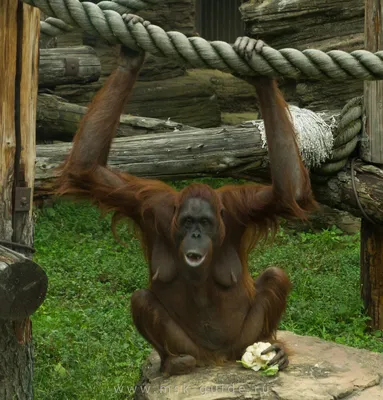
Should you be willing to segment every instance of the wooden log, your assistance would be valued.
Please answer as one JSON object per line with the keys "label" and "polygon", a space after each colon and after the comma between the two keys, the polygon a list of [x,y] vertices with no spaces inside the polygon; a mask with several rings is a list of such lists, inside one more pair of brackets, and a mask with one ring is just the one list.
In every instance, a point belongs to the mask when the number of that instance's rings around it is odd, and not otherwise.
{"label": "wooden log", "polygon": [[[202,176],[210,174],[215,175],[228,171],[232,168],[247,166],[254,161],[258,168],[267,168],[267,149],[263,148],[260,134],[256,134],[256,127],[234,127],[229,129],[221,128],[216,128],[192,130],[185,132],[168,132],[121,138],[116,138],[112,145],[108,160],[110,166],[136,175],[166,179],[170,178],[181,179],[185,177]],[[54,176],[54,170],[65,158],[71,147],[72,143],[56,143],[56,144],[37,145],[36,176],[35,187],[41,187],[44,182]]]}
{"label": "wooden log", "polygon": [[[221,119],[220,107],[215,93],[211,85],[203,82],[192,76],[187,75],[179,77],[157,81],[140,81],[136,83],[130,101],[124,111],[127,114],[175,121],[183,124],[200,128],[214,127],[220,125]],[[97,82],[86,85],[68,85],[57,87],[53,93],[72,103],[83,105],[88,105],[96,93],[102,86],[106,79],[104,76]]]}
{"label": "wooden log", "polygon": [[[246,30],[250,36],[262,39],[271,46],[278,49],[285,48],[295,48],[301,50],[312,48],[324,51],[337,50],[351,51],[364,48],[364,1],[360,0],[296,0],[292,1],[270,0],[261,0],[259,1],[247,1],[241,7],[242,15],[246,23]],[[281,87],[288,101],[315,111],[326,109],[335,109],[341,107],[352,98],[363,95],[363,81],[341,82],[337,83],[326,81],[319,82],[282,80]]]}
{"label": "wooden log", "polygon": [[83,44],[83,31],[79,28],[74,28],[72,31],[63,35],[59,35],[56,39],[56,47],[61,48],[69,47],[82,46]]}
{"label": "wooden log", "polygon": [[77,47],[59,48],[40,49],[39,79],[39,87],[49,88],[65,84],[83,84],[93,82],[98,80],[101,74],[101,65],[98,57],[94,49],[89,46],[81,46]]}
{"label": "wooden log", "polygon": [[[0,88],[0,221],[0,240],[16,242],[28,246],[33,246],[33,227],[32,202],[34,175],[35,147],[35,121],[38,80],[38,66],[40,13],[38,9],[28,6],[21,1],[9,0],[0,0],[0,49],[2,56],[0,60],[0,74],[2,81]],[[29,318],[13,321],[0,319],[0,400],[31,400],[33,396],[32,376],[33,372],[33,358],[31,342],[31,323]],[[20,288],[28,289],[15,283],[13,296],[16,308],[9,307],[9,316],[22,316],[20,309],[28,299],[32,304],[26,305],[25,316],[42,303],[44,292],[37,287],[24,291]],[[8,261],[1,261],[0,286],[3,294],[11,289],[11,276],[20,276],[21,269],[17,271],[14,265],[9,267]],[[38,282],[38,273],[32,268],[25,277],[25,283]],[[7,310],[7,304],[0,300],[3,318]],[[29,257],[31,253],[18,247],[18,250]]]}
{"label": "wooden log", "polygon": [[[152,134],[125,138],[118,138],[114,141],[109,158],[109,166],[140,176],[162,179],[181,179],[207,176],[244,178],[254,180],[269,179],[269,169],[267,149],[263,147],[260,134],[256,126],[246,127],[238,127],[215,128],[177,132]],[[367,214],[383,222],[383,169],[358,162],[356,166],[356,184],[358,196]],[[353,190],[349,168],[324,182],[313,183],[316,195],[321,203],[350,212],[360,218],[361,214]],[[36,197],[50,195],[50,181],[55,175],[54,169],[64,160],[71,147],[69,143],[37,145],[36,180]]]}
{"label": "wooden log", "polygon": [[197,79],[211,86],[217,97],[221,112],[229,113],[250,112],[258,112],[258,103],[256,93],[254,86],[230,74],[216,70],[196,69],[194,70],[189,70],[188,75]]}
{"label": "wooden log", "polygon": [[362,219],[361,238],[361,293],[365,308],[371,319],[370,325],[372,329],[383,330],[383,227],[371,223],[364,218]]}
{"label": "wooden log", "polygon": [[[366,120],[364,127],[364,131],[361,149],[361,156],[364,161],[374,163],[383,164],[383,133],[382,129],[383,123],[383,82],[380,81],[364,82],[364,104]],[[365,49],[372,52],[383,50],[383,23],[382,19],[383,7],[383,0],[366,0],[365,29]]]}
{"label": "wooden log", "polygon": [[[38,96],[37,115],[37,139],[40,141],[50,140],[71,141],[79,125],[81,119],[87,111],[87,107],[69,103],[57,96],[46,94],[41,94]],[[120,116],[120,125],[117,131],[117,137],[123,137],[175,130],[183,131],[192,128],[179,123],[152,118],[127,115]]]}
{"label": "wooden log", "polygon": [[351,177],[350,165],[326,182],[322,183],[320,181],[316,182],[314,177],[313,185],[315,195],[318,201],[331,207],[347,211],[358,217],[362,217],[363,215],[358,204],[356,197],[357,196],[363,209],[367,215],[378,223],[383,223],[383,168],[365,163],[359,160],[355,164],[355,175],[356,193],[354,192]]}
{"label": "wooden log", "polygon": [[[0,41],[2,54],[8,56],[0,58],[0,75],[2,79],[0,94],[0,103],[2,106],[0,132],[0,149],[1,153],[0,162],[0,238],[8,240],[12,239],[12,194],[13,186],[7,182],[13,182],[14,176],[14,158],[16,153],[15,116],[15,98],[16,62],[12,61],[17,58],[17,33],[18,19],[17,17],[18,3],[11,0],[0,0],[0,7],[2,11],[0,14]],[[11,61],[7,63],[7,58]]]}
{"label": "wooden log", "polygon": [[302,49],[313,48],[325,51],[336,49],[343,49],[347,52],[363,48],[364,44],[364,1],[358,0],[299,0],[291,1],[269,0],[261,0],[256,2],[250,1],[244,2],[240,9],[248,31],[253,37],[258,37],[277,48],[289,47]]}
{"label": "wooden log", "polygon": [[[383,227],[373,222],[376,220],[373,216],[371,221],[363,217],[361,233],[361,276],[362,296],[366,310],[371,319],[371,327],[374,329],[383,329]],[[362,144],[361,149],[361,158],[368,162],[383,164],[383,135],[382,131],[383,117],[383,82],[376,81],[364,84],[364,98],[365,120]],[[366,13],[365,18],[365,29],[366,35],[365,39],[366,49],[375,52],[383,49],[382,41],[383,39],[382,24],[383,0],[365,0]]]}
{"label": "wooden log", "polygon": [[195,9],[195,0],[164,0],[161,5],[161,7],[155,6],[141,10],[139,14],[145,19],[156,25],[161,26],[166,31],[173,31],[175,30],[181,32],[187,36],[193,36],[196,34],[195,27],[196,20]]}
{"label": "wooden log", "polygon": [[22,320],[31,315],[38,309],[44,300],[47,292],[48,280],[47,276],[40,266],[35,263],[21,254],[0,245],[0,319]]}

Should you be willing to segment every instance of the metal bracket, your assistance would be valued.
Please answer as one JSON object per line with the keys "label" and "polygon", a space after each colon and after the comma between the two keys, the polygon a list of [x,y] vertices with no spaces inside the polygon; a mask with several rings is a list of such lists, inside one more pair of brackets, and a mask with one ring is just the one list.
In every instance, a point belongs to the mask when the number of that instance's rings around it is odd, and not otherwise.
{"label": "metal bracket", "polygon": [[27,212],[30,210],[31,196],[32,191],[31,188],[25,187],[16,187],[15,192],[15,207],[14,211],[17,212]]}
{"label": "metal bracket", "polygon": [[74,58],[69,57],[65,58],[65,76],[78,76],[79,72],[79,60],[78,58]]}

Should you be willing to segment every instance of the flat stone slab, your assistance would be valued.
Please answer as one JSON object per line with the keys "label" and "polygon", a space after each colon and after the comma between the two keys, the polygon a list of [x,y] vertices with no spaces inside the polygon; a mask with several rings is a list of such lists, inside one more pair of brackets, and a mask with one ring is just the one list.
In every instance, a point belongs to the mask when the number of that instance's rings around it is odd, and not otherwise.
{"label": "flat stone slab", "polygon": [[383,400],[383,355],[363,350],[356,349],[315,338],[306,336],[300,336],[284,331],[279,333],[278,337],[284,340],[289,347],[291,355],[289,367],[276,376],[264,377],[258,373],[244,368],[239,364],[231,363],[223,366],[199,368],[190,375],[176,376],[165,378],[159,373],[160,360],[156,352],[152,352],[142,372],[142,380],[136,390],[135,400],[207,400],[249,399],[272,400],[323,400],[346,399],[369,400]]}

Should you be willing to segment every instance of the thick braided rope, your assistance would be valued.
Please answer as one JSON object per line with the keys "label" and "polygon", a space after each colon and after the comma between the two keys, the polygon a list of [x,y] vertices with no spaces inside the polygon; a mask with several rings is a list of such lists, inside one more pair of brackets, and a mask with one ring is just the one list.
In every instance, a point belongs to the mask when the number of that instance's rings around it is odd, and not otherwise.
{"label": "thick braided rope", "polygon": [[334,142],[331,157],[327,160],[318,168],[314,172],[319,175],[332,175],[340,171],[346,164],[350,156],[356,149],[363,123],[362,119],[363,117],[363,97],[356,97],[347,103],[341,112],[337,123],[337,127],[333,132]]}
{"label": "thick braided rope", "polygon": [[156,56],[171,58],[181,64],[194,68],[210,68],[246,76],[256,75],[272,77],[283,77],[297,79],[306,78],[320,80],[347,80],[351,79],[368,80],[378,80],[383,79],[383,51],[374,54],[364,50],[358,50],[351,53],[335,50],[326,53],[312,49],[301,51],[294,49],[283,49],[279,51],[270,47],[264,47],[261,54],[254,53],[250,60],[243,59],[235,52],[230,44],[219,41],[209,42],[204,39],[197,37],[188,38],[179,32],[166,32],[158,26],[152,25],[145,26],[140,23],[134,24],[126,24],[118,12],[108,9],[101,9],[98,5],[88,2],[81,2],[77,0],[23,0],[28,4],[38,7],[46,14],[59,19],[70,25],[81,28],[92,35],[98,35],[112,44],[120,43],[134,50],[144,50]]}
{"label": "thick braided rope", "polygon": [[[105,0],[98,3],[97,5],[103,10],[112,10],[120,14],[129,13],[136,13],[143,9],[157,6],[162,4],[162,0],[113,0],[109,1]],[[40,30],[42,34],[53,37],[59,36],[67,33],[73,30],[72,26],[57,18],[50,17],[43,21],[40,22]],[[49,6],[49,2],[45,2],[44,4],[37,6],[44,11],[47,12]]]}

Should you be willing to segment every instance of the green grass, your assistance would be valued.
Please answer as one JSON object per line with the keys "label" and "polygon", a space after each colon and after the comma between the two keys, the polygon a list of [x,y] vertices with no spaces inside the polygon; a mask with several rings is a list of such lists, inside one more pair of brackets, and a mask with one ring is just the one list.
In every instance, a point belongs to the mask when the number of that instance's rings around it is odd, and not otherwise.
{"label": "green grass", "polygon": [[[33,317],[33,327],[35,346],[35,392],[37,400],[95,400],[132,398],[131,392],[139,376],[139,370],[150,349],[134,328],[129,309],[131,292],[147,285],[147,269],[137,240],[133,239],[127,227],[121,226],[119,231],[123,239],[129,243],[129,249],[124,248],[115,242],[110,231],[110,218],[100,219],[98,211],[89,205],[59,202],[52,208],[37,211],[35,246],[37,250],[35,259],[46,271],[49,277],[49,289],[46,301]],[[352,346],[383,352],[383,341],[379,334],[371,335],[365,331],[366,317],[361,313],[362,306],[359,294],[359,235],[346,236],[335,230],[329,230],[318,233],[301,233],[287,232],[282,229],[273,245],[263,245],[251,254],[251,266],[254,276],[268,266],[280,266],[287,271],[293,282],[293,289],[286,314],[281,327],[300,334],[313,335]]]}

